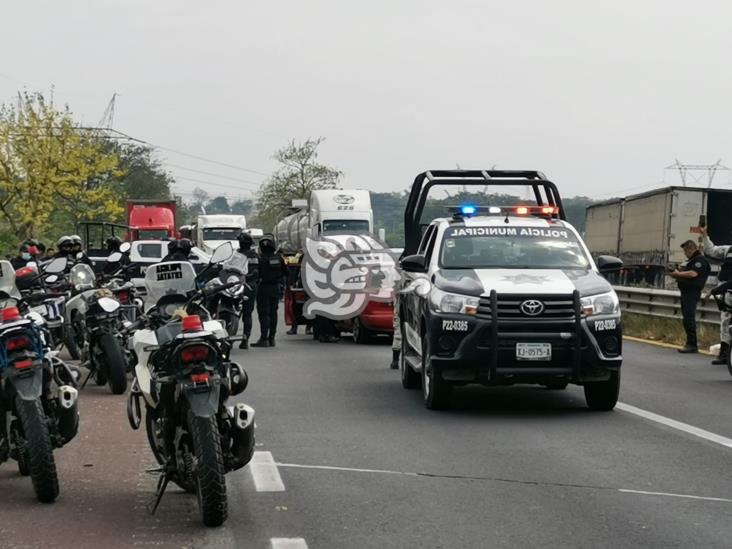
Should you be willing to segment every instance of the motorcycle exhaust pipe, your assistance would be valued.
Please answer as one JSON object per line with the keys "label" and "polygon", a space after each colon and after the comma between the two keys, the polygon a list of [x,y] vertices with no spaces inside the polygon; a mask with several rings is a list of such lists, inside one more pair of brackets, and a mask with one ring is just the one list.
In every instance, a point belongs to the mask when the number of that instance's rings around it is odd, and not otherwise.
{"label": "motorcycle exhaust pipe", "polygon": [[254,451],[255,441],[254,431],[255,427],[255,410],[251,407],[242,403],[238,403],[228,408],[232,424],[232,431],[231,452],[234,458],[232,461],[232,470],[237,470],[245,466],[251,459]]}
{"label": "motorcycle exhaust pipe", "polygon": [[78,391],[74,388],[67,385],[63,385],[58,388],[57,402],[58,404],[58,429],[62,445],[74,438],[78,431],[79,424],[78,401]]}

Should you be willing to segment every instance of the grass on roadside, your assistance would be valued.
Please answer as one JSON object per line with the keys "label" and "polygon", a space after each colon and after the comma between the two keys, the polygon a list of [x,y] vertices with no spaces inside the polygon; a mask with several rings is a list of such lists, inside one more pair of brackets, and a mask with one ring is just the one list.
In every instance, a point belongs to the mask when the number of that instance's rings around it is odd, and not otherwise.
{"label": "grass on roadside", "polygon": [[[685,342],[685,334],[681,319],[673,319],[652,317],[623,311],[623,330],[625,335],[663,342],[682,346]],[[700,349],[708,350],[710,346],[719,343],[719,328],[713,325],[697,323],[697,332]]]}

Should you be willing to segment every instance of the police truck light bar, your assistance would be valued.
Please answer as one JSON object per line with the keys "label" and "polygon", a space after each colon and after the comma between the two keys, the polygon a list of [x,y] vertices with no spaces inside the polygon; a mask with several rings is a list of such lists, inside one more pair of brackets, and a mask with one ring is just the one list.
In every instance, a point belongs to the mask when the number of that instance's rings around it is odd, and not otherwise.
{"label": "police truck light bar", "polygon": [[528,215],[546,217],[551,217],[558,216],[560,209],[556,206],[505,206],[501,207],[495,206],[485,206],[464,205],[450,208],[453,213],[453,217],[457,219],[471,217],[478,215],[507,215],[505,216],[516,215],[523,216]]}

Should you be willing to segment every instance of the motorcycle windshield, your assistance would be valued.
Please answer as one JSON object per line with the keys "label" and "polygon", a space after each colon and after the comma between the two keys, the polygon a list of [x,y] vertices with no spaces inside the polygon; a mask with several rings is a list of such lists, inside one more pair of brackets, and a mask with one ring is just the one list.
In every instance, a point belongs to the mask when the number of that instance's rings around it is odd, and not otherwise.
{"label": "motorcycle windshield", "polygon": [[145,285],[148,295],[157,302],[162,297],[168,295],[186,295],[191,291],[196,290],[196,273],[191,263],[187,262],[166,262],[151,266],[146,270],[145,277]]}
{"label": "motorcycle windshield", "polygon": [[15,270],[9,260],[0,260],[0,292],[1,292],[9,296],[15,296],[18,294],[15,283],[16,279]]}
{"label": "motorcycle windshield", "polygon": [[248,258],[244,255],[236,251],[231,257],[222,264],[222,269],[228,272],[236,272],[242,275],[246,275],[248,272]]}
{"label": "motorcycle windshield", "polygon": [[69,274],[69,279],[74,288],[80,289],[93,287],[95,282],[95,275],[93,269],[87,264],[80,263],[73,266]]}

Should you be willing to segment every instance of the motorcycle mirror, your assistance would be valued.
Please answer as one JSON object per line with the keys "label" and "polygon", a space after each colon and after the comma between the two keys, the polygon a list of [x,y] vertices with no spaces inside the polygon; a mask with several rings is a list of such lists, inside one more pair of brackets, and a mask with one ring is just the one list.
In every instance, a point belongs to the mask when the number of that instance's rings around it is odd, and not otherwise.
{"label": "motorcycle mirror", "polygon": [[230,242],[226,242],[215,249],[210,259],[210,263],[220,263],[230,258],[233,254],[233,247]]}
{"label": "motorcycle mirror", "polygon": [[59,279],[60,278],[56,275],[53,274],[46,277],[45,280],[46,283],[51,284],[56,283]]}
{"label": "motorcycle mirror", "polygon": [[115,263],[120,262],[122,258],[122,254],[119,252],[114,252],[108,256],[107,261],[109,263]]}
{"label": "motorcycle mirror", "polygon": [[131,243],[129,242],[124,242],[120,245],[119,250],[119,252],[123,254],[129,252],[131,249]]}
{"label": "motorcycle mirror", "polygon": [[84,255],[84,253],[82,252],[78,252],[75,257],[80,260],[83,259]]}
{"label": "motorcycle mirror", "polygon": [[67,263],[67,257],[57,257],[47,264],[45,270],[46,273],[62,273],[66,269]]}

